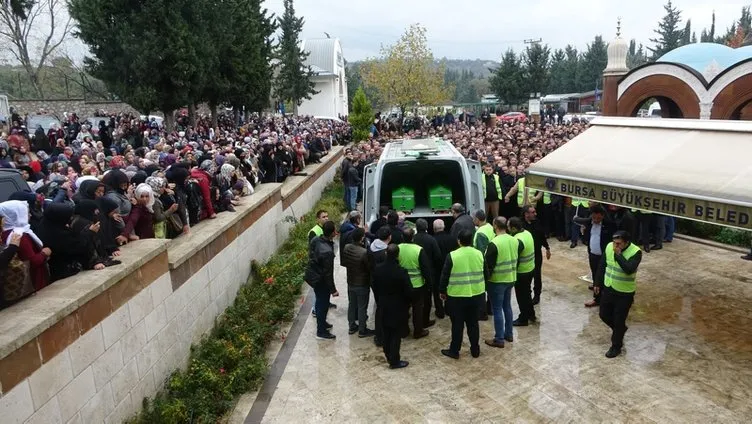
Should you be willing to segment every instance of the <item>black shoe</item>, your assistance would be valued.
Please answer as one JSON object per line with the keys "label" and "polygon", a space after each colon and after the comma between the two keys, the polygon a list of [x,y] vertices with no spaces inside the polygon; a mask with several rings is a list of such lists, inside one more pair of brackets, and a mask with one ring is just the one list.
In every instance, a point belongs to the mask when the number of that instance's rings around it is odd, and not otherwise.
{"label": "black shoe", "polygon": [[376,334],[374,330],[366,328],[365,332],[359,332],[358,337],[360,338],[364,338],[374,336]]}
{"label": "black shoe", "polygon": [[660,250],[664,247],[661,246],[655,245],[651,247],[651,250]]}
{"label": "black shoe", "polygon": [[122,263],[121,261],[112,259],[113,258],[108,258],[108,259],[104,261],[105,268],[106,267],[107,267],[119,265]]}
{"label": "black shoe", "polygon": [[672,243],[673,240],[664,240],[664,243]]}
{"label": "black shoe", "polygon": [[524,320],[517,319],[513,321],[513,326],[519,326],[517,327],[524,326],[528,326],[529,324],[527,320],[523,321]]}
{"label": "black shoe", "polygon": [[748,255],[741,256],[741,259],[745,260],[752,261],[752,254],[748,254]]}
{"label": "black shoe", "polygon": [[327,322],[326,325],[327,330],[329,330],[333,328],[333,325]]}
{"label": "black shoe", "polygon": [[571,244],[570,242],[570,248],[575,248],[577,247],[577,243],[572,242]]}
{"label": "black shoe", "polygon": [[419,339],[425,337],[429,335],[429,330],[425,329],[421,332],[414,335],[414,339]]}
{"label": "black shoe", "polygon": [[474,358],[478,358],[480,355],[480,347],[474,348],[476,349],[471,348],[471,356]]}
{"label": "black shoe", "polygon": [[407,367],[409,364],[409,362],[407,361],[400,361],[399,363],[390,365],[389,368],[392,369],[398,369]]}
{"label": "black shoe", "polygon": [[489,319],[488,315],[486,314],[482,314],[484,315],[479,316],[478,320],[481,321],[488,321]]}
{"label": "black shoe", "polygon": [[457,353],[455,353],[448,349],[442,349],[441,352],[442,355],[455,359],[459,359],[459,354]]}
{"label": "black shoe", "polygon": [[532,304],[534,305],[538,305],[540,302],[540,295],[535,295],[532,300]]}
{"label": "black shoe", "polygon": [[651,250],[649,245],[645,245],[643,249],[646,253],[650,253],[650,249]]}
{"label": "black shoe", "polygon": [[329,309],[337,309],[337,305],[332,303],[329,304]]}
{"label": "black shoe", "polygon": [[374,338],[374,343],[376,347],[383,347],[383,343],[380,339],[376,338]]}
{"label": "black shoe", "polygon": [[588,286],[588,290],[591,290],[592,291],[594,286],[593,284],[589,284]]}
{"label": "black shoe", "polygon": [[506,337],[503,339],[507,342],[512,342],[514,341],[513,337]]}
{"label": "black shoe", "polygon": [[429,328],[435,325],[436,323],[436,321],[434,320],[430,320],[425,324],[424,328]]}
{"label": "black shoe", "polygon": [[350,326],[348,330],[348,334],[351,335],[357,332],[358,332],[359,328],[356,324],[355,326]]}
{"label": "black shoe", "polygon": [[620,355],[621,353],[621,348],[617,348],[613,346],[611,346],[609,350],[606,352],[605,356],[608,358],[615,358],[615,357]]}
{"label": "black shoe", "polygon": [[329,332],[326,333],[321,334],[317,334],[317,339],[322,340],[333,340],[337,337]]}

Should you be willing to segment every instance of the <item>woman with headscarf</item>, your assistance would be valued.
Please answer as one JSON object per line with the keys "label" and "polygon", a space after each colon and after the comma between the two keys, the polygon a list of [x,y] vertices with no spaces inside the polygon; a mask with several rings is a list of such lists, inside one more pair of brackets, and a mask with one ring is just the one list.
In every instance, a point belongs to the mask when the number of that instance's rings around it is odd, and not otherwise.
{"label": "woman with headscarf", "polygon": [[83,269],[91,269],[100,270],[105,267],[104,260],[97,255],[93,239],[101,229],[100,223],[96,222],[85,228],[80,232],[76,232],[70,227],[74,213],[74,207],[68,204],[53,203],[45,209],[40,235],[46,246],[50,247],[54,251],[49,260],[50,276],[52,282],[75,275]]}
{"label": "woman with headscarf", "polygon": [[211,192],[211,187],[213,179],[213,172],[214,162],[210,160],[203,160],[200,168],[195,168],[191,170],[191,177],[198,182],[199,193],[196,193],[196,190],[189,190],[189,196],[199,197],[200,193],[202,207],[200,208],[199,221],[207,218],[212,219],[216,218],[216,213],[214,209]]}
{"label": "woman with headscarf", "polygon": [[234,183],[236,179],[234,175],[235,169],[232,165],[226,163],[220,166],[220,172],[214,177],[214,184],[219,192],[219,199],[217,200],[215,209],[219,211],[229,211],[233,212],[235,211],[233,203],[234,195],[232,191]]}
{"label": "woman with headscarf", "polygon": [[155,238],[154,225],[154,194],[151,188],[148,184],[142,183],[135,188],[136,204],[132,208],[125,227],[121,235],[128,238],[133,241],[141,239]]}
{"label": "woman with headscarf", "polygon": [[[118,206],[118,214],[122,217],[127,217],[130,215],[132,204],[128,196],[129,182],[127,175],[122,171],[118,169],[113,169],[104,176],[102,181],[106,187],[106,192],[105,197],[115,201]],[[120,229],[125,226],[124,221]]]}
{"label": "woman with headscarf", "polygon": [[153,207],[154,217],[154,230],[155,238],[164,239],[168,237],[168,227],[171,226],[178,231],[182,229],[182,223],[179,219],[175,222],[173,215],[178,209],[178,204],[174,201],[166,210],[160,196],[165,195],[167,181],[163,178],[159,177],[147,177],[146,184],[151,188],[154,193],[154,203]]}
{"label": "woman with headscarf", "polygon": [[120,226],[122,221],[118,213],[118,208],[117,203],[110,199],[105,197],[101,197],[96,201],[99,209],[99,222],[101,227],[98,234],[101,246],[107,256],[119,256],[120,252],[119,247],[127,243],[128,239],[120,234],[122,230]]}
{"label": "woman with headscarf", "polygon": [[50,248],[44,246],[42,241],[31,228],[28,221],[29,215],[28,203],[18,200],[11,200],[0,203],[0,215],[3,219],[2,230],[2,242],[7,246],[10,242],[10,233],[23,234],[17,252],[18,257],[28,268],[28,274],[31,284],[35,290],[39,290],[49,284],[49,276],[46,264],[52,252]]}
{"label": "woman with headscarf", "polygon": [[178,232],[175,228],[168,227],[168,238],[174,238],[181,234],[188,234],[190,230],[189,212],[187,206],[187,197],[185,184],[190,175],[187,168],[178,164],[169,168],[165,173],[168,182],[173,184],[174,189],[171,191],[169,185],[166,189],[164,194],[160,197],[164,207],[169,209],[174,203],[178,203],[178,208],[176,214],[182,225],[182,231]]}
{"label": "woman with headscarf", "polygon": [[11,194],[7,200],[18,200],[27,202],[29,209],[29,222],[31,229],[35,232],[39,231],[43,215],[42,206],[44,196],[32,192],[24,191],[20,191]]}
{"label": "woman with headscarf", "polygon": [[[102,238],[104,229],[100,219],[99,203],[93,200],[84,199],[75,205],[73,220],[71,226],[73,232],[87,238],[94,247],[96,257],[94,263],[102,263],[106,266],[110,266],[122,263],[112,259],[102,243]],[[99,223],[99,227],[98,231],[92,231],[96,229],[93,225]]]}
{"label": "woman with headscarf", "polygon": [[37,151],[42,150],[48,153],[52,151],[52,148],[42,126],[38,125],[33,137],[32,146],[32,151]]}
{"label": "woman with headscarf", "polygon": [[104,195],[106,189],[104,184],[97,180],[93,180],[89,179],[81,183],[77,192],[73,197],[74,202],[77,203],[83,200],[96,200]]}

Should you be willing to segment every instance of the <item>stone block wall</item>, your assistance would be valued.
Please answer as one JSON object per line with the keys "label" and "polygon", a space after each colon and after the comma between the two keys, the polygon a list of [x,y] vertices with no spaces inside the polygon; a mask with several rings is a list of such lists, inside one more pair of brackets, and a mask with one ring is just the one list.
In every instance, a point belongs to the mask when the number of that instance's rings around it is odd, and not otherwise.
{"label": "stone block wall", "polygon": [[85,272],[47,287],[36,295],[0,313],[0,423],[120,423],[140,410],[143,398],[154,396],[173,369],[186,366],[191,344],[196,342],[212,328],[216,319],[234,300],[240,286],[249,277],[251,260],[263,261],[273,254],[286,237],[279,229],[283,217],[294,209],[298,216],[313,207],[323,188],[332,178],[344,151],[337,147],[324,163],[306,168],[309,175],[305,181],[290,180],[284,184],[264,184],[233,213],[224,213],[195,227],[192,234],[172,241],[144,240],[124,246],[123,265],[96,272]]}

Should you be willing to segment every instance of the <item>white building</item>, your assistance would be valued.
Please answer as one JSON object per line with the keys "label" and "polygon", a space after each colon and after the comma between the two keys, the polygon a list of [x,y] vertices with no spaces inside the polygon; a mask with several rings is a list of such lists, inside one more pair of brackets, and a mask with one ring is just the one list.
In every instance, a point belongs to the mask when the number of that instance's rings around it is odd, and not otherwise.
{"label": "white building", "polygon": [[347,82],[345,76],[345,65],[340,40],[335,38],[326,38],[322,39],[310,39],[302,41],[302,49],[309,54],[304,64],[311,67],[314,73],[312,80],[315,84],[315,88],[318,93],[312,96],[311,100],[304,100],[298,110],[298,114],[325,117],[336,117],[348,115],[348,99]]}

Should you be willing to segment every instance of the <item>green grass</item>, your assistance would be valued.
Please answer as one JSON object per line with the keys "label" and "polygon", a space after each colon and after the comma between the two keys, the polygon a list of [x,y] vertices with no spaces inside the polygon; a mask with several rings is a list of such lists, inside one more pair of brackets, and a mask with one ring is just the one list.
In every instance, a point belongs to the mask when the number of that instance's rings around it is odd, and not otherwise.
{"label": "green grass", "polygon": [[320,200],[311,211],[300,219],[291,230],[289,238],[265,264],[253,262],[250,280],[241,287],[233,304],[219,317],[213,330],[196,345],[192,346],[187,370],[175,370],[167,380],[162,390],[152,399],[144,399],[142,411],[128,422],[135,424],[175,423],[215,423],[233,408],[239,395],[258,389],[267,373],[266,349],[270,342],[279,335],[280,326],[292,319],[295,303],[300,294],[307,257],[307,234],[315,222],[315,211],[322,209],[327,210],[334,217],[345,211],[342,184],[335,181],[325,189]]}

